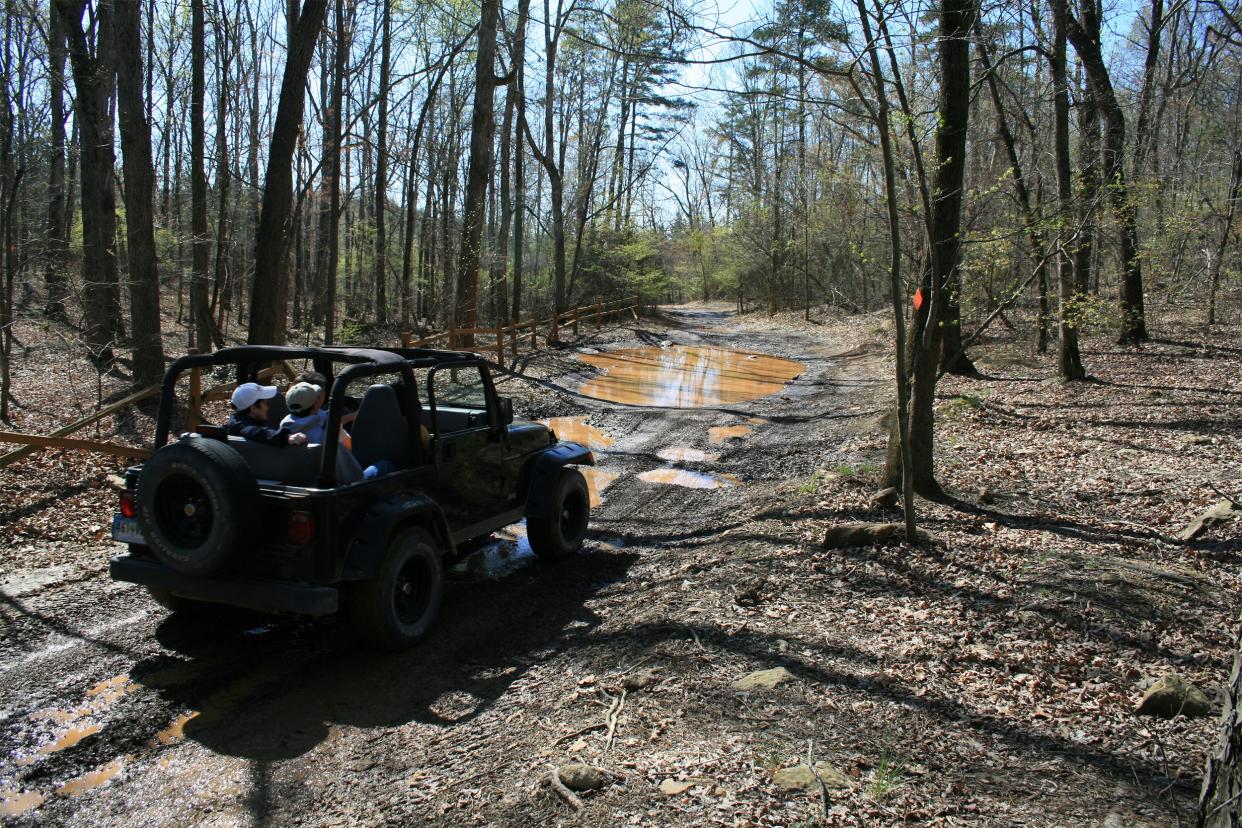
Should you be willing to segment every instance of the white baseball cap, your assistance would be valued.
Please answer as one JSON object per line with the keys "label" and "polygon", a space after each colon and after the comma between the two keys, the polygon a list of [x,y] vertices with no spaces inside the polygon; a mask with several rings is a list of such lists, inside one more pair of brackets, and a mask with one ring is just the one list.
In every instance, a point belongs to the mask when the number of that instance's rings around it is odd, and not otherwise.
{"label": "white baseball cap", "polygon": [[275,386],[267,386],[252,382],[240,384],[233,393],[231,399],[231,404],[236,411],[245,411],[259,401],[272,398],[279,392]]}

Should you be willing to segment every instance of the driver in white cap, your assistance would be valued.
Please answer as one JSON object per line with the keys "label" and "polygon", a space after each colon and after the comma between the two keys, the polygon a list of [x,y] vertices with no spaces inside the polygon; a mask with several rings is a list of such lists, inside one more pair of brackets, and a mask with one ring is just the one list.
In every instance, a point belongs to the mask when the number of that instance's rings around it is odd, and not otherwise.
{"label": "driver in white cap", "polygon": [[285,427],[277,428],[268,428],[268,401],[278,393],[277,387],[248,382],[238,386],[231,396],[231,403],[234,410],[226,425],[227,434],[242,437],[248,440],[269,445],[282,446],[286,445],[303,446],[308,442],[305,433],[297,433]]}

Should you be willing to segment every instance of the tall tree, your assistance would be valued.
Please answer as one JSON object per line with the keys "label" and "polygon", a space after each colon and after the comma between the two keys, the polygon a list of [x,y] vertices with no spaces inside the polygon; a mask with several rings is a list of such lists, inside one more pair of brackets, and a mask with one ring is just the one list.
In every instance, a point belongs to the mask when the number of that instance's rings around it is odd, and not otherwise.
{"label": "tall tree", "polygon": [[[493,171],[492,154],[495,128],[494,115],[494,91],[500,80],[495,73],[495,49],[499,0],[482,0],[475,69],[475,88],[471,128],[470,151],[463,211],[463,226],[457,277],[455,318],[459,327],[469,329],[476,327],[478,282],[487,188]],[[473,343],[473,334],[467,334],[462,344],[469,348]]]}
{"label": "tall tree", "polygon": [[331,90],[325,102],[324,123],[324,154],[327,167],[325,184],[328,190],[328,202],[320,212],[318,280],[323,289],[324,345],[332,345],[335,337],[338,284],[339,237],[341,189],[342,110],[344,93],[344,83],[349,45],[349,35],[343,0],[336,0],[334,10],[333,63],[331,73]]}
{"label": "tall tree", "polygon": [[56,0],[56,9],[66,33],[76,92],[75,101],[79,134],[79,152],[83,237],[83,309],[85,320],[84,338],[89,355],[98,366],[108,365],[113,357],[113,346],[122,334],[117,262],[113,124],[110,105],[115,87],[115,50],[113,42],[113,9],[111,0],[102,0],[94,9],[94,43],[90,42],[83,24],[88,0]]}
{"label": "tall tree", "polygon": [[1136,208],[1130,196],[1124,165],[1126,127],[1125,116],[1104,61],[1101,40],[1101,20],[1095,0],[1085,0],[1081,5],[1081,20],[1066,10],[1066,33],[1083,63],[1099,113],[1104,123],[1102,157],[1105,182],[1110,203],[1119,223],[1120,239],[1119,254],[1122,272],[1119,293],[1121,320],[1119,342],[1123,344],[1141,343],[1149,338],[1145,320],[1143,284],[1139,253]]}
{"label": "tall tree", "polygon": [[304,103],[304,88],[314,50],[326,13],[326,0],[304,0],[300,14],[295,0],[290,0],[288,15],[289,44],[275,120],[271,134],[261,213],[255,237],[255,270],[251,296],[249,342],[279,344],[285,341],[288,294],[287,268],[291,211],[293,197],[292,160],[302,122]]}
{"label": "tall tree", "polygon": [[1071,239],[1073,235],[1073,185],[1070,165],[1068,80],[1066,68],[1066,52],[1067,0],[1051,0],[1054,33],[1052,52],[1049,59],[1054,99],[1054,149],[1058,196],[1058,326],[1059,348],[1058,355],[1059,373],[1066,380],[1080,380],[1086,376],[1079,352],[1077,325],[1072,308],[1077,293]]}
{"label": "tall tree", "polygon": [[[934,423],[935,389],[944,334],[941,324],[960,262],[963,191],[966,168],[966,143],[970,101],[969,37],[975,16],[974,0],[944,0],[941,5],[939,51],[940,84],[936,144],[938,164],[935,168],[931,217],[931,256],[922,278],[921,291],[925,298],[915,313],[907,356],[911,380],[911,408],[909,416],[910,480],[915,492],[931,498],[943,495],[934,473]],[[895,424],[889,440],[885,478],[890,486],[902,483],[901,444]]]}
{"label": "tall tree", "polygon": [[375,300],[375,321],[379,324],[387,323],[387,249],[386,232],[388,157],[388,100],[390,93],[391,47],[391,0],[380,0],[382,8],[381,17],[381,55],[378,97],[378,114],[376,152],[375,191],[375,240],[374,263]]}
{"label": "tall tree", "polygon": [[48,66],[50,138],[48,173],[47,247],[45,268],[46,316],[61,321],[67,320],[65,301],[69,294],[66,269],[68,264],[68,226],[66,218],[67,208],[65,193],[66,112],[64,98],[66,52],[65,33],[53,2],[47,26],[49,62]]}
{"label": "tall tree", "polygon": [[144,73],[139,3],[123,1],[115,7],[118,102],[123,164],[128,249],[129,285],[134,385],[139,388],[160,382],[164,371],[164,356],[161,331],[159,283],[154,232],[154,173],[151,148],[151,132],[143,95]]}

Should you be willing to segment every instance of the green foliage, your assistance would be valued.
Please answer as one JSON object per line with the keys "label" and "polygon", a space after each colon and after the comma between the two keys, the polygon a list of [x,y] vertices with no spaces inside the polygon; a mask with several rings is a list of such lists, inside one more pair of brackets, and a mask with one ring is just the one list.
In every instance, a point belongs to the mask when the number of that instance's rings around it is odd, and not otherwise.
{"label": "green foliage", "polygon": [[1107,332],[1117,329],[1120,323],[1120,309],[1116,301],[1093,294],[1075,293],[1065,304],[1067,324],[1079,330],[1081,336],[1085,336],[1100,330]]}
{"label": "green foliage", "polygon": [[951,396],[940,407],[940,414],[947,419],[953,419],[962,417],[971,412],[978,409],[982,406],[982,399],[978,397],[964,394]]}
{"label": "green foliage", "polygon": [[879,800],[886,796],[903,781],[905,775],[904,764],[899,758],[894,757],[890,751],[886,749],[881,754],[876,765],[868,792],[875,799]]}

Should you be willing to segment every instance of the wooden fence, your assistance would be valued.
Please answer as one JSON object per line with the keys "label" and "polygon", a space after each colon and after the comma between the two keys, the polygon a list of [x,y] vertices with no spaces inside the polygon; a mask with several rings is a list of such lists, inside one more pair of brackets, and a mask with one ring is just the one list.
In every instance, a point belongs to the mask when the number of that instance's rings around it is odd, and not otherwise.
{"label": "wooden fence", "polygon": [[[541,321],[533,315],[529,320],[489,328],[455,329],[417,339],[409,332],[400,335],[403,347],[431,347],[442,345],[453,351],[475,337],[474,343],[466,346],[475,351],[495,353],[497,364],[506,365],[506,354],[515,361],[524,342],[531,350],[537,346],[540,326],[546,326],[545,341],[558,341],[561,328],[570,328],[575,336],[583,323],[593,323],[599,329],[606,321],[620,319],[627,311],[637,320],[642,312],[641,297],[633,296],[622,299],[579,306]],[[106,442],[73,438],[68,436],[123,408],[159,394],[159,386],[153,384],[47,435],[37,435],[0,430],[0,443],[16,443],[21,447],[0,456],[0,469],[40,448],[77,448],[136,460],[150,457],[150,450]],[[188,396],[187,429],[193,432],[204,419],[203,403],[227,400],[237,385],[233,381],[202,388],[202,368],[193,368],[183,378],[189,383]],[[259,372],[256,379],[261,382],[279,373],[293,382],[298,375],[287,362],[282,361]],[[492,340],[481,345],[477,340],[480,336]]]}
{"label": "wooden fence", "polygon": [[[537,346],[540,326],[546,326],[545,341],[558,341],[561,328],[570,328],[576,336],[582,323],[594,323],[597,329],[610,319],[619,319],[628,311],[637,320],[642,312],[641,297],[633,296],[617,300],[576,307],[541,321],[535,315],[525,321],[516,321],[507,325],[458,329],[451,325],[448,331],[417,338],[410,331],[401,335],[402,346],[409,348],[444,347],[452,351],[462,347],[474,351],[495,353],[497,364],[506,365],[506,353],[515,361],[524,341],[531,350]],[[484,344],[477,341],[479,337],[485,338]]]}

